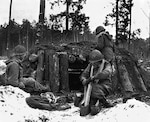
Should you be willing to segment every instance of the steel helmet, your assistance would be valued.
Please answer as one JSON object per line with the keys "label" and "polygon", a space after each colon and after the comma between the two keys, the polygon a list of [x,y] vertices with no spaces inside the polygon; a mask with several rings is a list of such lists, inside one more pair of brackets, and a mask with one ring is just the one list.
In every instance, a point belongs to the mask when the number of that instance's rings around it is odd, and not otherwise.
{"label": "steel helmet", "polygon": [[100,32],[105,31],[105,28],[102,26],[98,26],[96,29],[96,34],[97,36]]}
{"label": "steel helmet", "polygon": [[103,54],[98,50],[96,49],[92,51],[89,55],[89,62],[97,62],[105,58],[104,57]]}
{"label": "steel helmet", "polygon": [[15,56],[16,55],[22,55],[26,53],[26,48],[25,47],[21,45],[17,45],[14,49]]}

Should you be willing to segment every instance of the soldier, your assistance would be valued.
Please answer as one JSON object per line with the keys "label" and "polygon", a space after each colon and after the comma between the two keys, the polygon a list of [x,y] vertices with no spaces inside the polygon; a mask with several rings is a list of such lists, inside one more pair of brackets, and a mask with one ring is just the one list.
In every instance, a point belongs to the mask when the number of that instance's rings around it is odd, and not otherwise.
{"label": "soldier", "polygon": [[111,35],[109,35],[109,33],[105,31],[105,28],[101,26],[98,26],[96,29],[96,36],[98,40],[97,41],[97,45],[96,49],[100,50],[104,56],[105,59],[111,63],[113,61],[114,57],[113,47],[113,43]]}
{"label": "soldier", "polygon": [[[92,87],[91,96],[90,100],[91,114],[96,114],[100,111],[101,105],[108,108],[108,107],[112,107],[112,104],[111,104],[107,101],[105,97],[111,93],[112,87],[111,80],[110,75],[111,77],[112,69],[110,63],[104,59],[104,57],[100,51],[98,50],[94,50],[90,53],[89,58],[89,62],[90,62],[86,69],[84,71],[81,75],[81,79],[82,83],[84,86],[88,84],[90,82],[92,82]],[[99,102],[99,109],[96,110],[99,110],[95,113],[92,113],[92,106],[94,106],[98,100]],[[90,71],[93,64],[93,74],[90,78]],[[102,68],[102,71],[100,71],[100,68]]]}
{"label": "soldier", "polygon": [[17,45],[14,49],[12,57],[8,60],[6,62],[7,67],[6,70],[6,85],[11,85],[15,87],[18,87],[26,91],[29,87],[30,91],[28,92],[34,92],[34,91],[38,92],[42,92],[50,90],[49,89],[49,88],[42,85],[33,78],[31,77],[23,77],[23,73],[22,62],[24,58],[25,57],[27,52],[26,53],[26,49],[25,47],[21,45]]}

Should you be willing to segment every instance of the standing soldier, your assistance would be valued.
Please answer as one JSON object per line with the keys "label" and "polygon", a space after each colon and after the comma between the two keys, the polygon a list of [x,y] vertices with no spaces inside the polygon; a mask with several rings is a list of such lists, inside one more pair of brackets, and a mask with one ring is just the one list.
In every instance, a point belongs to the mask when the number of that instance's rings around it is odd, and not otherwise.
{"label": "standing soldier", "polygon": [[98,40],[97,41],[97,47],[96,48],[101,51],[104,56],[105,59],[111,63],[112,63],[113,59],[114,59],[113,44],[112,38],[110,34],[109,36],[109,33],[104,30],[106,29],[102,26],[98,26],[96,29],[96,36]]}

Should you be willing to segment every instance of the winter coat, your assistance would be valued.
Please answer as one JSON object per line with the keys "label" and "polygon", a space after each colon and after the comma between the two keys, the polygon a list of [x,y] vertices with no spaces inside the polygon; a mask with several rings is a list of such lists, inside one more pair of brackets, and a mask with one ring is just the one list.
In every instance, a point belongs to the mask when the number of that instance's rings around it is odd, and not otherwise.
{"label": "winter coat", "polygon": [[17,87],[19,86],[20,80],[18,80],[22,77],[23,71],[23,70],[21,66],[20,60],[14,57],[13,58],[5,62],[7,66],[6,71],[6,78],[5,76],[6,80],[6,84],[9,85],[11,85]]}
{"label": "winter coat", "polygon": [[[103,70],[101,71],[103,72],[99,72],[100,65],[96,68],[92,69],[94,70],[93,72],[94,80],[92,84],[92,97],[99,98],[99,99],[103,96],[107,96],[111,91],[112,90],[111,77],[112,70],[111,65],[108,61],[105,61]],[[85,69],[81,75],[81,81],[84,78],[88,79],[90,76],[90,74],[91,64],[89,64],[86,69]]]}
{"label": "winter coat", "polygon": [[96,48],[102,52],[104,56],[107,61],[112,61],[114,59],[113,46],[112,37],[111,39],[110,35],[105,32],[101,32],[101,33],[97,35],[98,40],[97,41],[97,47]]}
{"label": "winter coat", "polygon": [[7,67],[6,70],[6,77],[5,75],[6,81],[6,85],[11,85],[15,87],[18,87],[30,93],[31,92],[44,92],[49,90],[49,88],[44,86],[35,80],[34,78],[30,77],[23,77],[23,70],[22,65],[20,60],[14,57],[13,58],[7,61],[6,62]]}

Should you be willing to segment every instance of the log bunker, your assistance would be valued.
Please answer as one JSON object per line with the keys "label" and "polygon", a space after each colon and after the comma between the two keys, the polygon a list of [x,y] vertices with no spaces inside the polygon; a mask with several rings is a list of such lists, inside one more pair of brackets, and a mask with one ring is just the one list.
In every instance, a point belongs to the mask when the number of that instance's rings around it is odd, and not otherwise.
{"label": "log bunker", "polygon": [[[94,49],[95,45],[94,43],[89,42],[85,42],[73,43],[57,45],[37,45],[30,50],[29,55],[34,53],[38,55],[38,59],[36,63],[30,63],[30,65],[34,65],[37,64],[36,68],[34,68],[36,71],[36,80],[41,83],[43,84],[47,84],[49,85],[52,92],[56,93],[62,91],[68,92],[75,91],[82,91],[83,87],[80,81],[80,76],[82,72],[86,67],[88,63],[88,55],[91,50]],[[123,94],[126,89],[124,89],[124,86],[128,84],[125,83],[129,83],[133,89],[135,93],[146,93],[149,91],[150,85],[150,73],[144,69],[139,65],[138,60],[135,56],[124,49],[115,48],[115,59],[114,64],[115,68],[115,72],[112,76],[113,88],[113,92],[119,92]]]}

